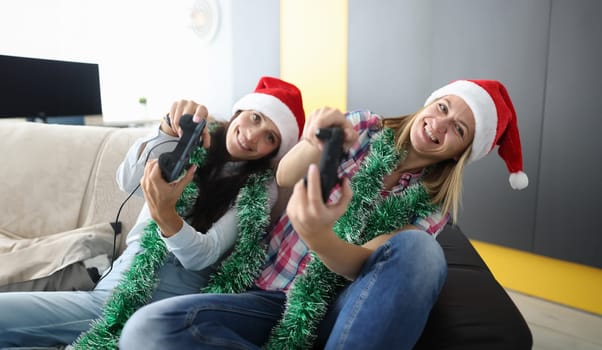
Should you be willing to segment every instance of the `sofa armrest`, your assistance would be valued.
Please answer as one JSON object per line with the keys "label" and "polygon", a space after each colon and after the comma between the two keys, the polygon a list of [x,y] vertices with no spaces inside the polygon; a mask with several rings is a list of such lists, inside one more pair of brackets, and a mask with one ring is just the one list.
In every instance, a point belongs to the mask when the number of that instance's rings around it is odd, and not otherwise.
{"label": "sofa armrest", "polygon": [[447,279],[437,302],[431,311],[426,327],[415,349],[460,349],[464,350],[477,349],[532,349],[532,336],[529,328],[520,312],[501,285],[497,281],[485,263],[467,238],[457,226],[448,225],[437,238],[443,248],[448,265],[448,274]]}

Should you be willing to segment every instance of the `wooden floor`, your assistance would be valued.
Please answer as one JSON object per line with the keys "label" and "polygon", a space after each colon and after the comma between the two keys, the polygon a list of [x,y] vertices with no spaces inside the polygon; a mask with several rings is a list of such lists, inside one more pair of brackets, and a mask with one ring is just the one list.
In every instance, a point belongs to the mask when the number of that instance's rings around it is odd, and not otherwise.
{"label": "wooden floor", "polygon": [[533,336],[534,350],[602,350],[602,315],[597,315],[525,295],[511,290],[506,290],[523,315],[529,325]]}

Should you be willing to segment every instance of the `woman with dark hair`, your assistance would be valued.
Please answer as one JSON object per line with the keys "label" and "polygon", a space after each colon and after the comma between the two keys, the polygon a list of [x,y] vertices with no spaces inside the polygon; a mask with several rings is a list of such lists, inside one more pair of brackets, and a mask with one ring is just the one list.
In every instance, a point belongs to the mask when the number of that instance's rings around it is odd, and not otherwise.
{"label": "woman with dark hair", "polygon": [[[273,170],[280,159],[298,140],[304,126],[304,115],[301,93],[296,86],[274,77],[262,77],[253,92],[244,96],[233,105],[231,120],[224,122],[213,120],[204,106],[192,101],[184,100],[174,103],[166,117],[152,134],[136,141],[131,147],[117,172],[117,181],[121,189],[129,193],[144,194],[145,202],[134,226],[127,236],[127,247],[93,291],[55,292],[20,292],[0,294],[0,348],[10,347],[57,346],[74,343],[76,349],[115,348],[121,328],[129,316],[142,305],[168,297],[199,292],[210,283],[210,275],[215,274],[213,284],[219,283],[219,275],[236,272],[242,275],[249,271],[231,271],[237,255],[228,253],[262,243],[254,234],[266,232],[269,216],[278,196]],[[190,113],[196,123],[205,118],[207,125],[202,134],[202,145],[195,150],[190,158],[192,166],[179,178],[169,183],[164,180],[157,160],[161,154],[173,150],[181,134],[180,118]]]}

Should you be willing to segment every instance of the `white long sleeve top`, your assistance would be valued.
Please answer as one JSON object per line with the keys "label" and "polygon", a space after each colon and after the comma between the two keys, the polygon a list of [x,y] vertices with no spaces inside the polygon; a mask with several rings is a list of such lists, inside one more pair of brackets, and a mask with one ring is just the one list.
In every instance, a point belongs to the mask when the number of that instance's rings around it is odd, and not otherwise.
{"label": "white long sleeve top", "polygon": [[[160,235],[167,247],[178,259],[186,269],[198,271],[214,263],[233,246],[238,235],[238,219],[236,210],[233,205],[207,232],[199,232],[185,221],[181,230],[171,237],[164,237]],[[143,196],[142,190],[138,186],[143,175],[147,160],[158,158],[160,154],[173,150],[177,143],[178,138],[167,135],[158,128],[148,135],[137,140],[130,148],[125,158],[118,168],[116,178],[118,184],[121,190],[130,193],[136,189],[135,195]],[[137,241],[141,238],[144,229],[151,220],[149,209],[145,203],[126,239],[127,244]],[[272,180],[268,185],[268,197],[270,208],[275,205],[278,193],[276,182]],[[236,162],[226,163],[224,171],[234,168],[240,164]]]}

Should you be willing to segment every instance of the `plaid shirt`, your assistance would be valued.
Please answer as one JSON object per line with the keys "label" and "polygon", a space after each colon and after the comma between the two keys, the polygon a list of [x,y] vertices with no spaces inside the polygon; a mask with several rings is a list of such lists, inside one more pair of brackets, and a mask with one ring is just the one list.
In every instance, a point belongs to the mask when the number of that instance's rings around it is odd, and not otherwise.
{"label": "plaid shirt", "polygon": [[[268,259],[262,273],[256,281],[256,286],[264,290],[278,290],[285,291],[289,289],[295,277],[302,274],[311,257],[307,247],[294,230],[291,223],[285,213],[274,226],[267,237],[269,241],[268,254]],[[349,151],[346,159],[339,168],[339,175],[351,177],[358,171],[363,160],[369,154],[371,138],[382,129],[381,117],[368,111],[355,111],[347,114],[347,119],[350,120],[359,134],[359,139]],[[449,214],[444,215],[440,211],[436,211],[428,217],[415,219],[412,224],[434,236],[441,231],[450,218]],[[390,190],[380,192],[383,197],[401,192],[421,179],[422,173],[403,173],[398,184]],[[329,201],[336,201],[341,196],[340,188],[335,188],[330,196]]]}

